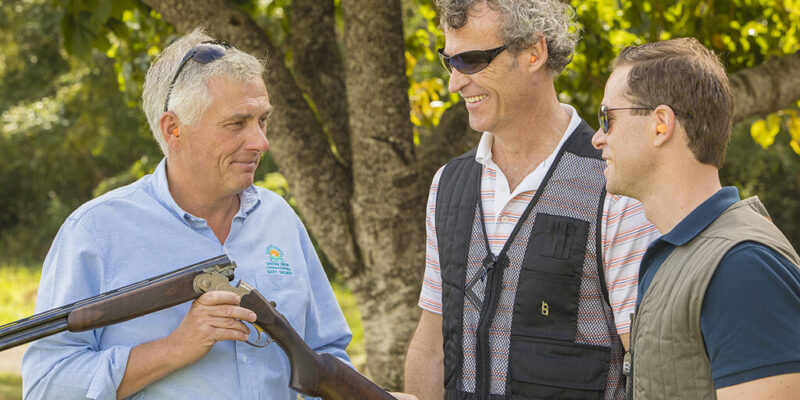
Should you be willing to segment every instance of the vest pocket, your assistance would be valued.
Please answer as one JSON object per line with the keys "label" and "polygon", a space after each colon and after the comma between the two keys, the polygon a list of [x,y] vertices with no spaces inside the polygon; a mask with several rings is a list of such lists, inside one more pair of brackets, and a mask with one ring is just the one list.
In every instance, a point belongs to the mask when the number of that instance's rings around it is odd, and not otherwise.
{"label": "vest pocket", "polygon": [[528,399],[601,399],[605,388],[610,358],[610,349],[606,347],[565,342],[524,336],[512,335],[509,368],[509,379],[506,393],[512,397],[519,396]]}
{"label": "vest pocket", "polygon": [[541,337],[571,341],[575,339],[577,332],[577,324],[578,302],[580,287],[580,277],[567,277],[522,269],[520,275],[512,319],[512,335],[521,335]]}
{"label": "vest pocket", "polygon": [[589,222],[568,217],[539,213],[536,218],[524,257],[519,277],[513,314],[512,334],[541,337],[569,341],[573,341],[577,333],[577,317],[581,282],[588,237]]}

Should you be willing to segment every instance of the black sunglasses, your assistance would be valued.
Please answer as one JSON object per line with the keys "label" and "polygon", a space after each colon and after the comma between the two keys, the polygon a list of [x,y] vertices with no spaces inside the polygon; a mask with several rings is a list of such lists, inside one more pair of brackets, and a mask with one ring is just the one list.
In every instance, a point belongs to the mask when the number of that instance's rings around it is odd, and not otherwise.
{"label": "black sunglasses", "polygon": [[616,110],[648,110],[652,111],[655,108],[645,107],[628,107],[608,108],[604,105],[601,105],[598,110],[598,118],[602,129],[604,133],[608,133],[609,129],[609,119],[608,112]]}
{"label": "black sunglasses", "polygon": [[214,40],[212,41],[205,41],[189,50],[181,61],[175,74],[169,86],[164,107],[164,112],[168,111],[168,107],[169,101],[174,85],[183,69],[190,59],[202,64],[207,64],[223,57],[228,49],[232,48],[231,44],[225,41]]}
{"label": "black sunglasses", "polygon": [[452,73],[453,68],[464,74],[474,74],[486,68],[507,46],[502,46],[488,50],[473,50],[464,52],[451,56],[445,55],[442,48],[438,49],[439,56],[443,64],[448,71]]}

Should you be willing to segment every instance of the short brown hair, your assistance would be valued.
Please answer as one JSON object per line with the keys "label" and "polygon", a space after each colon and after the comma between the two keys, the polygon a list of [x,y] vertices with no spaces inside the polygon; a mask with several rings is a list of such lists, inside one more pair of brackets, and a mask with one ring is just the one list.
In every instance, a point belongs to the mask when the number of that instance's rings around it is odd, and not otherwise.
{"label": "short brown hair", "polygon": [[625,66],[631,66],[627,81],[628,88],[626,94],[628,99],[643,106],[654,108],[662,104],[670,106],[686,132],[688,139],[688,145],[698,161],[720,168],[723,164],[725,151],[730,138],[734,112],[733,100],[726,72],[716,55],[693,38],[678,38],[644,45],[626,47],[615,60],[613,67],[615,69]]}

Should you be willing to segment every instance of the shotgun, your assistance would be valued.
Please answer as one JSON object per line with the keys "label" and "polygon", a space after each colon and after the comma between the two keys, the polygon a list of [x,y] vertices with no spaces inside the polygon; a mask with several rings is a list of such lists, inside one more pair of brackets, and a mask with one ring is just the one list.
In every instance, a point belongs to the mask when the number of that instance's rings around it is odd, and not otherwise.
{"label": "shotgun", "polygon": [[0,351],[64,331],[77,332],[95,329],[122,322],[192,300],[209,291],[218,290],[234,292],[241,297],[240,305],[256,313],[257,319],[254,324],[258,330],[265,332],[279,345],[288,356],[291,366],[290,387],[306,396],[319,397],[325,400],[389,400],[395,398],[331,354],[318,354],[310,348],[291,326],[286,318],[276,310],[274,303],[267,300],[254,288],[242,281],[234,286],[230,284],[234,276],[235,263],[223,255],[67,305],[0,326]]}

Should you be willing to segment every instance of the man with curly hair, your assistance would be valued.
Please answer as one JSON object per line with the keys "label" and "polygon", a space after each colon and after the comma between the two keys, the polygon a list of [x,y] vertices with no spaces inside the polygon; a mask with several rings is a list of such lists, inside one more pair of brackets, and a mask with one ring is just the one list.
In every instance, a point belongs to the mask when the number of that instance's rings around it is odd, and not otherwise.
{"label": "man with curly hair", "polygon": [[472,129],[483,132],[478,147],[446,164],[434,177],[428,201],[426,271],[419,302],[423,312],[408,351],[405,370],[406,390],[422,399],[589,398],[619,399],[624,395],[623,348],[630,327],[628,316],[634,306],[639,260],[657,231],[644,217],[640,202],[606,193],[601,154],[590,143],[594,132],[570,105],[559,103],[553,80],[571,60],[578,32],[570,7],[557,0],[437,0],[446,44],[438,53],[450,74],[449,91],[460,94],[466,104]]}

